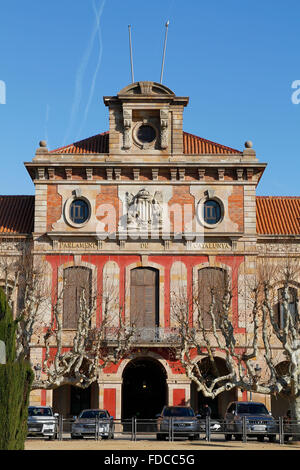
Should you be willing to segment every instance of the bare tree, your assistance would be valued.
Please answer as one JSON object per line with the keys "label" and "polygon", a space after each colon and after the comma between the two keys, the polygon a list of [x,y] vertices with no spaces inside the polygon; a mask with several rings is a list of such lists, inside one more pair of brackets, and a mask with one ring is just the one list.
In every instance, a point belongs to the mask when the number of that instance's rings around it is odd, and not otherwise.
{"label": "bare tree", "polygon": [[[300,367],[299,304],[297,284],[299,277],[299,260],[287,256],[279,261],[261,259],[257,260],[256,273],[247,284],[247,294],[244,289],[243,295],[247,296],[248,310],[248,328],[247,335],[236,332],[232,316],[232,302],[234,291],[229,275],[224,271],[222,276],[208,278],[203,284],[199,283],[190,289],[179,289],[171,294],[171,313],[174,321],[177,325],[180,339],[179,355],[188,377],[197,385],[197,390],[202,392],[204,396],[214,398],[221,393],[237,387],[243,390],[265,394],[280,395],[289,399],[293,418],[300,421]],[[216,357],[216,350],[225,358],[227,371],[220,371]],[[286,366],[284,372],[278,366],[284,359]],[[207,359],[199,363],[195,359],[199,355]],[[210,366],[210,373],[207,377],[207,366],[208,362]],[[257,367],[257,361],[261,367]]]}
{"label": "bare tree", "polygon": [[[17,354],[30,360],[31,350],[33,345],[44,349],[44,355],[39,376],[33,382],[32,389],[53,389],[65,384],[69,384],[84,388],[99,380],[103,369],[112,363],[116,363],[130,352],[134,329],[125,323],[124,306],[119,298],[119,286],[108,277],[103,280],[102,287],[99,291],[96,280],[89,279],[84,284],[78,275],[73,276],[71,280],[65,279],[60,289],[58,285],[52,290],[51,273],[42,259],[32,255],[30,247],[24,246],[19,255],[12,257],[2,257],[0,264],[0,269],[3,288],[15,313],[15,320],[18,324],[17,341]],[[73,308],[71,312],[73,324],[71,329],[67,329],[64,324],[64,307],[71,301]],[[96,315],[101,310],[101,320],[97,322]]]}

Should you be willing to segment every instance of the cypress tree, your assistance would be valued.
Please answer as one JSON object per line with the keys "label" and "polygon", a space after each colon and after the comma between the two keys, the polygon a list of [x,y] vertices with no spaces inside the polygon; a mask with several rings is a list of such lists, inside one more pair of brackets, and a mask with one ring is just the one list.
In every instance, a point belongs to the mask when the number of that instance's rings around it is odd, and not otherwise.
{"label": "cypress tree", "polygon": [[17,323],[14,319],[3,290],[0,287],[0,340],[4,341],[6,348],[6,364],[0,364],[0,450],[23,450],[27,432],[27,423],[29,396],[31,386],[33,379],[33,373],[29,362],[22,359],[16,359],[16,333]]}

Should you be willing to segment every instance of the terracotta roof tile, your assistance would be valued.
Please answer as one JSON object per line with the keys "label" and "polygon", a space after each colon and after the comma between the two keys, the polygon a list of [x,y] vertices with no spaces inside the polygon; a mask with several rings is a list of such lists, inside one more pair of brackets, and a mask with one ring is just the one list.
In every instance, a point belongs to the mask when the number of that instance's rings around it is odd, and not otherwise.
{"label": "terracotta roof tile", "polygon": [[100,154],[109,152],[109,132],[104,132],[96,135],[63,147],[53,150],[49,153],[72,154],[83,154],[96,153],[100,153]]}
{"label": "terracotta roof tile", "polygon": [[[50,153],[69,154],[109,153],[109,132],[104,132],[66,146],[51,151]],[[185,132],[183,132],[183,140],[184,154],[194,154],[198,155],[205,154],[242,154],[241,151],[231,148]]]}
{"label": "terracotta roof tile", "polygon": [[183,140],[184,154],[232,154],[230,153],[239,154],[243,153],[240,151],[214,142],[194,135],[186,132],[183,132]]}
{"label": "terracotta roof tile", "polygon": [[300,234],[300,197],[263,196],[256,196],[257,233],[262,234]]}
{"label": "terracotta roof tile", "polygon": [[33,232],[34,218],[34,196],[0,196],[0,233],[14,234],[29,234]]}

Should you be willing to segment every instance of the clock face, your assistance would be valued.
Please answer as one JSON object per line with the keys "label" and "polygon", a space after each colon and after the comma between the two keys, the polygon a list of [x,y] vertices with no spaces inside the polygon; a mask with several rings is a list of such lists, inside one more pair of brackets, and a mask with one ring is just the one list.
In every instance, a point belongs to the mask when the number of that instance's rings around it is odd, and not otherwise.
{"label": "clock face", "polygon": [[138,140],[143,143],[150,143],[154,141],[156,137],[156,133],[155,129],[151,126],[146,124],[144,124],[139,127],[136,135]]}

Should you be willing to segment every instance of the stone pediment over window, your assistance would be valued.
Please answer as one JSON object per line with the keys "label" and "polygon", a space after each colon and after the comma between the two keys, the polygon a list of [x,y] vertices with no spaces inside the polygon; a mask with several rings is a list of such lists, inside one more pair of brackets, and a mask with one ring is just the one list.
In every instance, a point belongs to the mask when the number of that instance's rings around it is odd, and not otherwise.
{"label": "stone pediment over window", "polygon": [[171,95],[175,95],[174,92],[167,87],[161,84],[156,82],[146,81],[142,81],[140,82],[136,82],[129,85],[124,88],[118,93],[118,97],[125,95],[150,95],[154,94]]}

